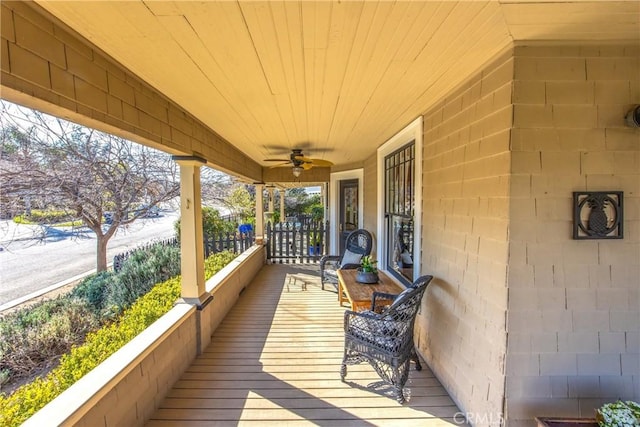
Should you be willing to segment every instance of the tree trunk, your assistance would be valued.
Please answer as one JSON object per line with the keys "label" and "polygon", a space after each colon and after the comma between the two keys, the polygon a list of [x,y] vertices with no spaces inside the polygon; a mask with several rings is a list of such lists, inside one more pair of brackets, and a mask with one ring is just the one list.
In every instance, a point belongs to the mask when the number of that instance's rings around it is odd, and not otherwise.
{"label": "tree trunk", "polygon": [[96,234],[97,246],[97,272],[106,271],[107,269],[107,245],[109,238],[108,236]]}

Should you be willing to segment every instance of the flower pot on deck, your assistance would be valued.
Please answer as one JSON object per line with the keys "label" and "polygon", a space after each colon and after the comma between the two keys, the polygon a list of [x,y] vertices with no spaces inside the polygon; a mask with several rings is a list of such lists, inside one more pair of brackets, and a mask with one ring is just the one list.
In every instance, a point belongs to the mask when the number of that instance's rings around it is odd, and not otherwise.
{"label": "flower pot on deck", "polygon": [[377,272],[367,272],[363,271],[359,268],[356,274],[356,281],[359,283],[367,284],[371,284],[378,283],[379,280]]}

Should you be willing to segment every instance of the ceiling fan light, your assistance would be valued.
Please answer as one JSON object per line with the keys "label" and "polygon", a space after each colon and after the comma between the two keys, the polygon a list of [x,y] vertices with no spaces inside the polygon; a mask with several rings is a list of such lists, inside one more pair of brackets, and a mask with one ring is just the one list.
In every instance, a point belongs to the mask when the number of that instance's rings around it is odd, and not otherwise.
{"label": "ceiling fan light", "polygon": [[303,168],[299,166],[294,166],[292,169],[293,174],[295,177],[299,177],[303,170]]}

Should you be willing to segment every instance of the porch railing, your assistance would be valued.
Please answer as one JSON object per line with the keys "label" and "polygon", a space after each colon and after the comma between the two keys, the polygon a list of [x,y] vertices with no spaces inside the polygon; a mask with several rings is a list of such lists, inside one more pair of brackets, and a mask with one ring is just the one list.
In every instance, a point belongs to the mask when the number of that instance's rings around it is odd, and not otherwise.
{"label": "porch railing", "polygon": [[239,254],[250,248],[254,244],[255,238],[253,230],[246,232],[238,232],[226,234],[222,233],[217,235],[210,236],[206,235],[204,237],[204,244],[205,258],[213,254],[227,250]]}
{"label": "porch railing", "polygon": [[266,238],[267,260],[272,263],[303,263],[318,262],[321,257],[326,254],[328,232],[328,227],[326,223],[320,222],[287,222],[273,223],[269,222],[266,226]]}

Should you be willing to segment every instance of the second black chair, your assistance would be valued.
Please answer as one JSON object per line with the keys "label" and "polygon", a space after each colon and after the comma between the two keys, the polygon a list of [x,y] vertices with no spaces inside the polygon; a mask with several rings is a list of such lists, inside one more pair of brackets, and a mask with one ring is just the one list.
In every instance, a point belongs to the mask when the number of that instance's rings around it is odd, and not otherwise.
{"label": "second black chair", "polygon": [[323,256],[320,260],[320,267],[322,290],[326,284],[332,284],[337,291],[338,285],[338,279],[336,271],[340,268],[355,268],[359,267],[361,258],[370,254],[372,249],[373,239],[371,234],[366,229],[358,229],[351,232],[346,239],[344,252],[340,255],[329,255]]}

